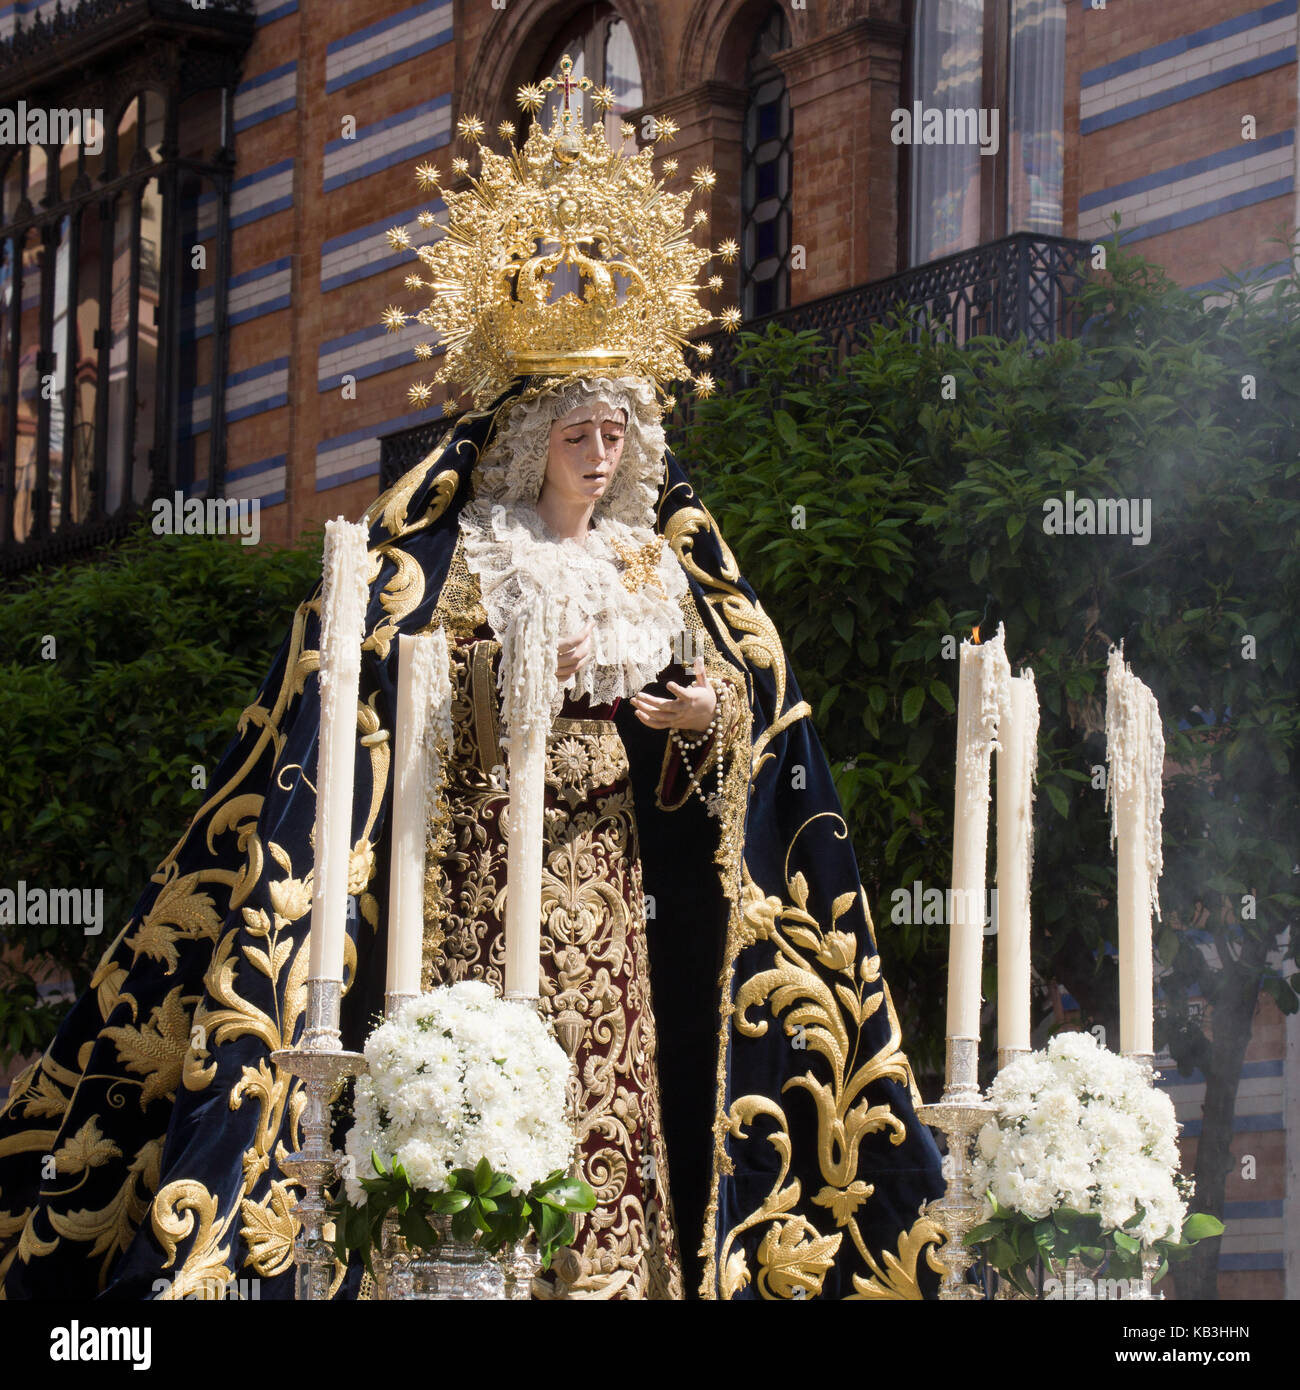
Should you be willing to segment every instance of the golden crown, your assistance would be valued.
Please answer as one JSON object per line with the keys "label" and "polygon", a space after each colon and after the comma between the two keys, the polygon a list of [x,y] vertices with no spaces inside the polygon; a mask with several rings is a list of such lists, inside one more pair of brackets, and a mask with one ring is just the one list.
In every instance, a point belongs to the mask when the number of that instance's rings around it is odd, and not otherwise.
{"label": "golden crown", "polygon": [[[536,119],[521,147],[513,145],[514,124],[502,121],[498,131],[508,150],[500,154],[484,143],[483,121],[469,115],[458,120],[459,137],[479,147],[480,173],[463,191],[439,190],[448,212],[444,237],[415,251],[429,277],[407,276],[407,289],[432,291],[431,302],[413,318],[438,333],[445,360],[431,382],[416,383],[407,394],[416,407],[430,404],[433,383],[448,383],[483,406],[519,375],[534,374],[562,381],[595,374],[643,376],[662,392],[671,381],[690,381],[699,397],[711,394],[715,382],[706,372],[691,373],[683,353],[688,346],[705,362],[712,349],[688,340],[690,331],[716,321],[730,332],[739,327],[740,311],[730,307],[715,317],[700,303],[699,294],[723,289],[721,276],[696,285],[695,278],[713,254],[730,264],[739,253],[735,241],[724,241],[714,254],[693,242],[688,229],[707,223],[707,212],[689,209],[692,197],[714,186],[714,172],[698,168],[688,193],[669,192],[653,168],[654,146],[671,141],[678,129],[669,118],[650,118],[653,142],[629,157],[609,143],[603,115],[616,101],[613,92],[572,76],[573,61],[565,54],[557,76],[518,89],[520,107],[535,114],[557,88],[562,93],[548,131]],[[570,97],[587,90],[598,115],[589,127],[575,114]],[[439,189],[439,172],[426,162],[415,170],[421,189]],[[381,319],[391,331],[400,331],[412,316],[391,305]],[[560,292],[551,278],[563,265],[582,292]],[[412,247],[408,232],[399,226],[386,233],[394,249]],[[469,176],[469,161],[455,157],[450,165],[455,178]],[[414,348],[416,358],[429,359],[438,349],[423,341]],[[673,176],[677,161],[664,158],[659,172]],[[427,228],[438,220],[427,210],[416,219]],[[621,124],[622,139],[636,135],[633,125]]]}

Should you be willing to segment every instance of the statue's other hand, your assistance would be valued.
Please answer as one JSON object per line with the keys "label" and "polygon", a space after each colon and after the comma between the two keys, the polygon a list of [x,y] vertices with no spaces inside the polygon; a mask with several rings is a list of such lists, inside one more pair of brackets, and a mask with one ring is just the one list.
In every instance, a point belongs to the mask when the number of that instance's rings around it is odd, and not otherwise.
{"label": "statue's other hand", "polygon": [[589,622],[583,630],[575,636],[563,639],[558,645],[557,654],[556,677],[563,685],[588,659],[591,653],[592,643],[591,639],[595,624],[594,620]]}
{"label": "statue's other hand", "polygon": [[649,727],[659,729],[676,728],[688,731],[701,732],[709,728],[717,705],[717,696],[712,683],[706,674],[703,658],[697,657],[694,667],[694,682],[689,686],[683,686],[671,681],[666,682],[667,688],[674,693],[672,698],[658,697],[643,691],[631,698],[638,718]]}

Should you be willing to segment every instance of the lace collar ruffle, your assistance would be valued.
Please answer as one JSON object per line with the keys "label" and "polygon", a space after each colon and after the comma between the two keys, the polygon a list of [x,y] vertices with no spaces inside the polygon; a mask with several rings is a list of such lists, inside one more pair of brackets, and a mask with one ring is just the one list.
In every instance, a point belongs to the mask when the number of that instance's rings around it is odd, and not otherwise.
{"label": "lace collar ruffle", "polygon": [[478,577],[487,620],[503,644],[502,685],[507,685],[511,654],[519,648],[515,626],[521,613],[546,610],[548,633],[571,637],[594,620],[592,658],[561,688],[557,685],[551,703],[557,713],[566,689],[599,705],[630,697],[655,680],[674,657],[674,642],[684,628],[680,603],[688,584],[671,548],[649,526],[633,526],[607,515],[595,519],[584,542],[552,536],[533,505],[484,499],[467,504],[460,516],[466,565]]}

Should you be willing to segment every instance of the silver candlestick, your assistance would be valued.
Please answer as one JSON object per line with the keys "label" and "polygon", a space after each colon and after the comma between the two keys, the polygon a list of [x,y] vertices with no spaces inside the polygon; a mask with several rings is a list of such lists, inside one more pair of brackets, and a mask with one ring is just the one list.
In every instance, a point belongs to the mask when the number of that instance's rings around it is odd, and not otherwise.
{"label": "silver candlestick", "polygon": [[[506,1299],[514,1301],[530,1300],[538,1295],[533,1285],[541,1273],[541,1257],[534,1238],[529,1231],[517,1242],[504,1248],[498,1256],[505,1271],[505,1285]],[[536,992],[509,991],[502,994],[505,999],[530,1006],[541,1016],[545,1017],[540,994]]]}
{"label": "silver candlestick", "polygon": [[997,1063],[999,1072],[1009,1065],[1030,1054],[1031,1049],[1015,1047],[999,1047],[997,1051]]}
{"label": "silver candlestick", "polygon": [[329,1300],[336,1259],[324,1237],[325,1187],[338,1176],[339,1156],[331,1145],[328,1099],[343,1079],[366,1069],[366,1060],[360,1053],[343,1050],[340,1044],[339,1013],[342,983],[336,980],[308,979],[307,1022],[299,1046],[275,1051],[270,1055],[274,1064],[303,1079],[307,1102],[302,1121],[302,1149],[281,1161],[281,1169],[303,1187],[303,1195],[294,1209],[298,1230],[293,1250],[297,1272],[295,1295],[298,1300]]}
{"label": "silver candlestick", "polygon": [[393,1019],[400,1008],[406,1003],[418,997],[417,993],[409,992],[401,992],[387,991],[385,995],[385,1019]]}
{"label": "silver candlestick", "polygon": [[983,1208],[982,1197],[973,1190],[970,1156],[971,1141],[993,1113],[993,1106],[982,1098],[978,1084],[978,1038],[948,1038],[946,1048],[945,1089],[939,1102],[919,1107],[917,1114],[924,1123],[942,1131],[947,1139],[948,1157],[945,1195],[926,1204],[924,1211],[947,1236],[936,1257],[945,1266],[939,1294],[940,1300],[977,1300],[983,1297],[982,1289],[965,1278],[976,1257],[966,1243],[967,1234],[979,1223]]}
{"label": "silver candlestick", "polygon": [[[1164,1295],[1153,1291],[1152,1283],[1161,1262],[1159,1254],[1144,1247],[1141,1258],[1142,1274],[1139,1291],[1134,1295],[1135,1299],[1150,1301],[1163,1299]],[[1158,1072],[1155,1063],[1155,1054],[1150,1052],[1130,1052],[1121,1054],[1128,1059],[1137,1063],[1142,1069],[1149,1085],[1154,1086]]]}

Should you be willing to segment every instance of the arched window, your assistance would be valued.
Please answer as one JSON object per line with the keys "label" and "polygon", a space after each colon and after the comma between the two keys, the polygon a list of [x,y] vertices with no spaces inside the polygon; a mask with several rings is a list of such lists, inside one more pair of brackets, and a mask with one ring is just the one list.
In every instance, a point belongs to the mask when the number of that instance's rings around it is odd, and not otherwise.
{"label": "arched window", "polygon": [[[619,145],[619,128],[627,112],[638,108],[644,103],[640,67],[629,27],[610,3],[586,5],[574,14],[547,50],[536,76],[538,80],[555,74],[561,58],[567,53],[574,61],[574,79],[590,77],[595,87],[607,86],[615,93],[615,105],[605,114],[606,132],[612,144]],[[562,95],[553,90],[541,115],[547,127]],[[583,97],[574,95],[583,119],[591,119]]]}
{"label": "arched window", "polygon": [[[639,64],[629,28],[610,4],[601,3],[587,6],[575,13],[546,51],[546,56],[535,75],[537,82],[557,74],[561,59],[567,54],[573,61],[572,78],[577,81],[589,76],[593,87],[609,87],[615,95],[615,104],[604,113],[605,131],[610,144],[632,154],[638,149],[634,137],[624,142],[619,133],[626,113],[639,107],[643,101]],[[552,303],[566,294],[582,295],[582,281],[576,269],[563,262],[548,274]],[[547,129],[564,96],[561,89],[553,89],[538,117]],[[570,108],[586,123],[593,114],[582,91],[570,94]]]}
{"label": "arched window", "polygon": [[741,282],[742,312],[746,318],[771,313],[789,306],[789,255],[791,236],[791,169],[792,129],[790,104],[784,76],[771,57],[791,45],[790,29],[783,9],[777,4],[754,40],[747,67],[746,82],[748,93],[744,129],[742,193]]}

